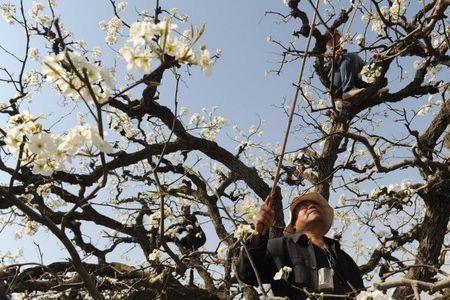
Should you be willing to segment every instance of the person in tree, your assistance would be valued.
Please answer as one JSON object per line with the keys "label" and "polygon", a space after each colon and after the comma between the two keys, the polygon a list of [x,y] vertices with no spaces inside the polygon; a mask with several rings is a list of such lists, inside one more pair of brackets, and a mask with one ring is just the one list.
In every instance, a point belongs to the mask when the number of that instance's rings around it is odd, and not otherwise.
{"label": "person in tree", "polygon": [[[268,239],[268,229],[273,225],[275,212],[269,205],[272,200],[269,195],[255,218],[254,227],[258,234],[252,237],[247,243],[248,250],[258,272],[261,283],[270,283],[275,296],[288,297],[292,300],[302,300],[308,298],[308,294],[303,289],[309,292],[324,292],[330,294],[355,294],[364,287],[360,271],[358,267],[351,257],[341,249],[338,241],[325,237],[332,224],[334,215],[333,210],[324,197],[317,192],[310,192],[294,198],[290,205],[291,219],[285,230],[285,236],[272,239]],[[237,266],[237,277],[245,283],[255,286],[259,284],[255,272],[245,251],[241,250]]]}
{"label": "person in tree", "polygon": [[183,235],[178,241],[181,246],[188,251],[195,251],[199,248],[204,245],[206,241],[206,237],[204,232],[200,226],[197,219],[195,215],[190,213],[190,206],[182,206],[181,211],[182,220],[181,223],[177,224],[178,228],[178,234]]}
{"label": "person in tree", "polygon": [[[341,41],[342,34],[337,30],[332,33],[327,33],[327,43],[328,51],[326,55],[327,60],[326,65],[330,73],[330,78],[332,78],[336,97],[344,99],[350,98],[355,96],[371,85],[362,80],[360,72],[361,72],[366,63],[357,53],[351,52],[347,52],[347,50],[342,48]],[[374,52],[370,63],[378,61],[380,58],[380,53]]]}

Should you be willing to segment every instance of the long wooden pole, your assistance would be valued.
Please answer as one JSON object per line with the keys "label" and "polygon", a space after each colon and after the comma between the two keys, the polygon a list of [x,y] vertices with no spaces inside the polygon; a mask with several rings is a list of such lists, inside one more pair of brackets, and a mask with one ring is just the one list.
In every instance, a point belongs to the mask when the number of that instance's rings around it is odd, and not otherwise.
{"label": "long wooden pole", "polygon": [[314,13],[312,22],[308,38],[307,43],[302,62],[301,67],[298,78],[294,96],[292,100],[287,126],[285,133],[284,140],[276,171],[274,180],[270,195],[272,199],[275,194],[276,188],[280,178],[280,173],[281,167],[283,162],[291,126],[296,107],[301,84],[306,63],[306,60],[309,49],[313,31],[315,30],[315,23],[317,15],[320,0],[317,0],[314,9]]}

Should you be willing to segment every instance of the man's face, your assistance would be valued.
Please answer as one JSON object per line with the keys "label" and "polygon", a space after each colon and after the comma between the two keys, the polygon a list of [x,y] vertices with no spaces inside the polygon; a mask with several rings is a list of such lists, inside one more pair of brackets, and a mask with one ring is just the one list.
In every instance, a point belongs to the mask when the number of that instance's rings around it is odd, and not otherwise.
{"label": "man's face", "polygon": [[296,216],[295,222],[295,226],[296,230],[300,229],[305,230],[309,230],[317,227],[317,223],[325,223],[323,218],[324,214],[322,207],[316,203],[311,201],[303,201],[297,205],[294,210],[294,216]]}

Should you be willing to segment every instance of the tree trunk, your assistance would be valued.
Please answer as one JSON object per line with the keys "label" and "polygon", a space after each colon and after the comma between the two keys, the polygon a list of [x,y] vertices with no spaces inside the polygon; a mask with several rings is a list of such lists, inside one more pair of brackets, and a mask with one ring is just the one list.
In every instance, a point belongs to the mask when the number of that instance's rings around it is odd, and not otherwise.
{"label": "tree trunk", "polygon": [[338,157],[338,153],[339,147],[343,137],[336,133],[342,132],[346,132],[348,129],[348,124],[341,122],[335,122],[332,127],[330,134],[327,138],[324,145],[321,157],[319,158],[318,167],[318,176],[319,184],[315,187],[315,191],[319,193],[329,200],[329,196],[330,194],[329,190],[332,183],[334,166]]}
{"label": "tree trunk", "polygon": [[[450,215],[450,198],[447,191],[441,191],[441,192],[434,190],[425,195],[424,198],[426,205],[426,210],[423,222],[419,232],[419,245],[415,261],[415,264],[422,264],[438,268],[440,267],[439,257],[444,239],[446,233]],[[423,268],[411,268],[408,272],[405,277],[410,279],[414,279],[426,281],[430,281],[436,273],[432,268],[421,267]],[[413,295],[413,290],[409,287],[400,287],[395,290],[393,297],[396,299],[407,299],[408,295]],[[446,184],[446,188],[448,188],[448,184]]]}

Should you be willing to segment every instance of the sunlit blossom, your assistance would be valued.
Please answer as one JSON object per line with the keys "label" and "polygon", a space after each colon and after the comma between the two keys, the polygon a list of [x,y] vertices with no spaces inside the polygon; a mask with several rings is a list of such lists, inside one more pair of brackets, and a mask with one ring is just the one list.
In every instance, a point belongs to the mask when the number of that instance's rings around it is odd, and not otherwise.
{"label": "sunlit blossom", "polygon": [[127,63],[127,69],[129,70],[136,69],[144,73],[150,72],[151,66],[151,54],[149,50],[143,49],[139,47],[133,48],[128,46],[124,46],[119,52],[121,56]]}
{"label": "sunlit blossom", "polygon": [[292,271],[292,268],[290,267],[285,266],[281,268],[280,269],[278,272],[276,272],[273,278],[275,280],[279,280],[283,279],[287,280],[289,276],[289,275]]}

